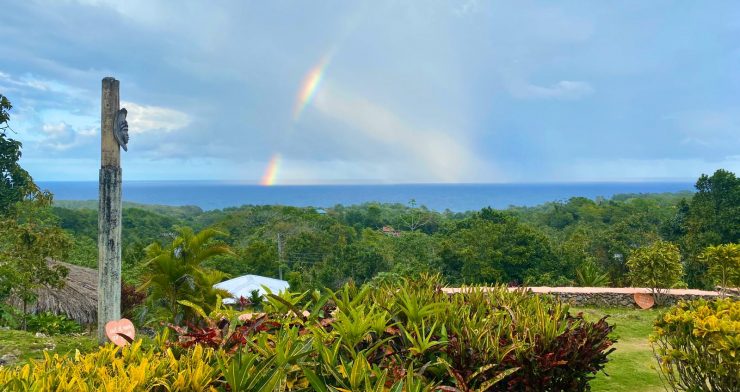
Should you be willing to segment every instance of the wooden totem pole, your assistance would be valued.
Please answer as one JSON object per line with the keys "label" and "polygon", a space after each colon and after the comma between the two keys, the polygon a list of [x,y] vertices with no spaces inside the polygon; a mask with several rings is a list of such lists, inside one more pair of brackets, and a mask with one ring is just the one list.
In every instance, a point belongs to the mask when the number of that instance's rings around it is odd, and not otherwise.
{"label": "wooden totem pole", "polygon": [[126,109],[119,109],[119,81],[111,77],[107,77],[102,80],[101,113],[101,166],[99,176],[98,257],[98,340],[101,345],[106,342],[105,326],[108,321],[120,319],[121,287],[121,230],[122,208],[122,173],[120,163],[120,147],[127,151],[128,136],[127,113]]}

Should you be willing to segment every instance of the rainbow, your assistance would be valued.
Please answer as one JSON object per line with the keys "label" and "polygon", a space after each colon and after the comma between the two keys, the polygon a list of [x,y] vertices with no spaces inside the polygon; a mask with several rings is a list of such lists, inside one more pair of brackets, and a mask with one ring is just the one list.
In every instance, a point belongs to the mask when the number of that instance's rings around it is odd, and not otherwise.
{"label": "rainbow", "polygon": [[259,185],[267,186],[271,186],[275,184],[278,172],[280,165],[282,159],[280,154],[277,153],[272,156],[266,168],[262,178]]}
{"label": "rainbow", "polygon": [[324,73],[330,61],[331,55],[327,54],[322,57],[318,64],[311,68],[304,78],[297,96],[293,111],[293,120],[297,121],[305,108],[312,100],[321,82]]}

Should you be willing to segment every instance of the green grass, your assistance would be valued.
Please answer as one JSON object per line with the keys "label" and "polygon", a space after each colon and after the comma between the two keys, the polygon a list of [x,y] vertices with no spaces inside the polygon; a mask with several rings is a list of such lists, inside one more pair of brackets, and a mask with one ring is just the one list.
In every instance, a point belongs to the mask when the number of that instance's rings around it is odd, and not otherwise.
{"label": "green grass", "polygon": [[38,359],[43,358],[43,352],[58,353],[62,354],[71,353],[78,349],[82,352],[90,351],[98,346],[94,337],[90,335],[62,335],[42,337],[36,337],[34,333],[16,330],[0,330],[0,357],[7,354],[11,354],[17,357],[15,364],[23,362],[31,359]]}
{"label": "green grass", "polygon": [[608,323],[616,325],[614,334],[619,341],[615,344],[616,350],[609,356],[610,360],[605,369],[606,374],[601,373],[591,382],[592,390],[596,392],[603,391],[617,392],[624,391],[643,391],[650,392],[665,391],[658,372],[656,369],[657,365],[648,338],[652,331],[653,322],[661,312],[654,310],[627,309],[621,308],[611,309],[589,308],[571,308],[576,312],[583,312],[587,319],[596,320],[609,314]]}

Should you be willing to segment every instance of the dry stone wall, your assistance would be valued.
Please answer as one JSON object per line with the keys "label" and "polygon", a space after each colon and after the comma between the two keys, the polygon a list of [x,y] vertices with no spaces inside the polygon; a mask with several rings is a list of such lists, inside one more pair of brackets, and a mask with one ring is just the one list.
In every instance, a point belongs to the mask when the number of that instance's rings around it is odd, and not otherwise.
{"label": "dry stone wall", "polygon": [[[644,288],[614,288],[592,287],[527,287],[526,289],[535,293],[546,295],[551,295],[557,297],[563,301],[578,306],[623,307],[637,307],[634,297],[635,293],[644,293],[649,294],[651,290]],[[720,295],[715,291],[709,291],[689,289],[678,289],[676,290],[669,290],[666,295],[666,303],[670,305],[682,300],[692,300],[700,298],[711,299]],[[450,294],[464,291],[464,289],[456,288],[445,288],[444,291]],[[521,288],[511,288],[511,290],[516,290]]]}

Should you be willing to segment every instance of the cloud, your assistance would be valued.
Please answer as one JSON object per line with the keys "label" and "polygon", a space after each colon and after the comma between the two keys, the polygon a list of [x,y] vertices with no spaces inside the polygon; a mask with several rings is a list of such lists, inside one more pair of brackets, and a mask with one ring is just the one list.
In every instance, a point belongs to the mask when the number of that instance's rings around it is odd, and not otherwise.
{"label": "cloud", "polygon": [[141,134],[158,131],[168,133],[188,126],[192,121],[191,117],[187,114],[176,110],[163,107],[147,105],[141,105],[131,102],[122,102],[121,106],[126,108],[128,113],[127,118],[130,134]]}
{"label": "cloud", "polygon": [[77,131],[69,124],[64,122],[46,123],[41,126],[42,137],[37,143],[37,148],[48,151],[57,152],[62,152],[91,142],[98,133],[98,129],[94,128]]}
{"label": "cloud", "polygon": [[43,132],[50,137],[57,137],[61,135],[64,135],[69,133],[68,129],[68,125],[64,123],[60,123],[56,124],[45,124],[41,127]]}
{"label": "cloud", "polygon": [[[360,132],[356,136],[380,146],[372,150],[377,152],[377,160],[400,160],[405,167],[397,168],[403,172],[410,167],[416,169],[416,176],[438,181],[452,182],[465,180],[471,175],[476,159],[475,154],[465,145],[464,132],[444,131],[433,127],[409,123],[391,109],[352,92],[344,90],[337,85],[327,82],[317,94],[314,104],[321,113],[342,123],[347,128]],[[355,143],[364,149],[369,147],[363,142],[355,138]]]}
{"label": "cloud", "polygon": [[562,80],[550,86],[540,86],[524,82],[513,82],[509,83],[509,91],[514,97],[524,99],[557,99],[574,100],[586,97],[594,93],[594,89],[589,83],[582,81],[576,81]]}
{"label": "cloud", "polygon": [[[259,179],[272,152],[283,152],[285,179],[320,181],[324,179],[377,179],[397,182],[543,180],[571,161],[590,166],[592,161],[615,162],[612,169],[638,178],[653,164],[619,165],[630,160],[695,159],[703,162],[736,154],[738,123],[727,108],[740,108],[736,16],[740,8],[735,2],[690,5],[666,14],[662,3],[518,2],[449,1],[405,2],[390,0],[321,3],[261,2],[177,3],[153,0],[106,0],[50,1],[5,2],[0,53],[5,54],[0,71],[0,91],[13,101],[12,125],[23,142],[25,162],[58,159],[66,165],[99,158],[100,80],[109,75],[121,79],[121,96],[129,110],[130,131],[135,134],[125,163],[128,179],[207,177]],[[329,49],[336,49],[319,95],[297,123],[290,118],[296,91],[307,70]],[[35,177],[75,178],[80,172],[96,179],[98,169],[60,166],[41,165],[29,167]],[[690,167],[666,162],[664,171],[679,173]],[[559,179],[584,178],[569,166]],[[695,112],[702,112],[667,121],[664,114]]]}

